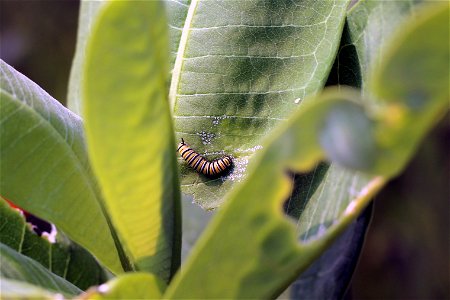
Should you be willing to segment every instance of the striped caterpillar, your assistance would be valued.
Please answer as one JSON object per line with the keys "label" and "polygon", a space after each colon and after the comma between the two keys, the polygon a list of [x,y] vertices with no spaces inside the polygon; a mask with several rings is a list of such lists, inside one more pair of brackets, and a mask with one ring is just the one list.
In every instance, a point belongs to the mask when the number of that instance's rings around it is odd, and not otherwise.
{"label": "striped caterpillar", "polygon": [[211,177],[220,175],[232,165],[232,158],[229,156],[225,156],[221,158],[210,161],[205,158],[197,152],[191,148],[188,144],[186,144],[182,138],[178,146],[177,150],[185,161],[187,162],[189,166],[196,170],[198,172]]}

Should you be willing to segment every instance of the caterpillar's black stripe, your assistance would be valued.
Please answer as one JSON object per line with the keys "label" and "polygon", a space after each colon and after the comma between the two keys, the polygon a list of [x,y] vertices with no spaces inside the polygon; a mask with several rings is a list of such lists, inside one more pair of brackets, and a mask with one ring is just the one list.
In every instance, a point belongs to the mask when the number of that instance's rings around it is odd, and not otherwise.
{"label": "caterpillar's black stripe", "polygon": [[208,176],[215,176],[219,175],[229,168],[232,164],[232,158],[229,156],[225,156],[221,158],[210,161],[205,158],[187,145],[182,138],[178,146],[177,150],[190,167],[194,168],[198,172]]}

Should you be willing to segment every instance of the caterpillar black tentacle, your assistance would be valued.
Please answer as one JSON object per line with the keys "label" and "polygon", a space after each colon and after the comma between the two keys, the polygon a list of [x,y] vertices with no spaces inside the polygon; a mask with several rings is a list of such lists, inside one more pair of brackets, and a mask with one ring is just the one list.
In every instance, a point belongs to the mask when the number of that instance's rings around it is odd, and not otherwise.
{"label": "caterpillar black tentacle", "polygon": [[207,176],[213,177],[218,176],[222,174],[231,167],[233,162],[231,156],[224,156],[218,159],[211,161],[208,160],[201,155],[190,147],[189,145],[185,143],[183,138],[181,138],[181,141],[178,146],[177,150],[185,161],[187,162],[189,166],[196,170],[198,172],[203,174]]}

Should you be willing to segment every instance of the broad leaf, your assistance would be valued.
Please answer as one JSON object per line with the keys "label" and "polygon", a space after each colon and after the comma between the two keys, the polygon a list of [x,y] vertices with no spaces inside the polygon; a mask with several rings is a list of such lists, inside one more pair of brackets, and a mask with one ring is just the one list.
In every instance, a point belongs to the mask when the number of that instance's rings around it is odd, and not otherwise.
{"label": "broad leaf", "polygon": [[54,242],[49,242],[48,238],[38,236],[31,228],[30,224],[26,223],[25,218],[16,210],[12,208],[2,199],[0,199],[0,242],[25,255],[33,259],[57,275],[64,278],[78,287],[83,290],[93,285],[97,285],[106,281],[106,276],[103,269],[98,264],[94,257],[85,250],[72,242],[59,232],[57,234]]}
{"label": "broad leaf", "polygon": [[[340,49],[327,85],[338,84],[366,88],[362,93],[367,92],[367,80],[370,70],[380,62],[383,53],[390,36],[394,33],[396,28],[400,28],[406,17],[417,12],[421,6],[420,2],[414,1],[359,1],[357,7],[351,10],[348,16],[348,22],[344,28]],[[365,235],[353,223],[332,246],[299,277],[290,290],[283,293],[284,298],[288,293],[294,298],[302,297],[307,299],[312,298],[340,299],[345,291],[358,258],[355,248],[358,243],[358,235],[361,243]],[[314,182],[320,182],[323,178],[316,168],[313,181],[298,180],[303,176],[295,176],[295,189],[289,200],[287,212],[296,219],[303,208],[304,199],[314,193]],[[344,170],[342,174],[334,172],[332,178],[327,177],[325,185],[333,185],[337,180],[342,190],[352,190],[356,193],[356,188],[352,183],[362,179],[356,177],[349,181],[347,186],[343,186],[339,180],[346,174]],[[331,194],[325,196],[339,202],[348,196],[344,193],[335,194],[331,188]],[[316,189],[316,193],[328,189]],[[364,221],[358,218],[358,225]],[[332,256],[331,263],[326,256]],[[353,255],[351,257],[347,256],[350,251]],[[364,214],[361,216],[367,215],[367,220],[371,215]]]}
{"label": "broad leaf", "polygon": [[20,281],[27,282],[31,284],[36,285],[49,290],[69,295],[75,295],[81,293],[81,290],[69,282],[58,276],[52,273],[40,264],[29,258],[17,252],[5,245],[0,243],[0,253],[1,259],[0,277]]}
{"label": "broad leaf", "polygon": [[[273,133],[253,162],[248,178],[231,192],[224,207],[218,214],[198,243],[185,267],[174,280],[164,297],[169,298],[205,298],[218,297],[247,298],[251,297],[264,298],[274,297],[281,292],[280,287],[289,283],[290,278],[307,267],[345,228],[363,209],[383,186],[390,176],[395,176],[409,158],[424,133],[434,124],[447,108],[447,98],[443,97],[448,81],[438,79],[433,91],[429,90],[429,82],[433,82],[433,77],[443,75],[433,58],[419,58],[431,50],[417,45],[417,41],[428,35],[435,34],[442,39],[449,29],[445,22],[450,17],[448,4],[423,13],[418,22],[411,22],[407,29],[392,38],[397,42],[386,49],[387,59],[375,74],[372,86],[377,87],[376,94],[381,92],[388,102],[380,103],[376,110],[371,106],[363,107],[357,93],[344,89],[326,92],[307,105]],[[289,178],[285,175],[287,171],[304,171],[313,167],[325,155],[341,165],[371,173],[381,173],[387,176],[359,175],[369,181],[353,195],[351,190],[340,190],[336,184],[334,194],[348,193],[349,197],[337,203],[312,198],[307,201],[296,224],[285,218],[281,212],[282,203],[292,193]],[[419,85],[428,95],[419,112],[415,111],[406,89],[408,76],[421,77],[424,83]],[[439,57],[448,57],[448,45],[433,42],[433,54]],[[381,89],[379,85],[388,76],[392,89]],[[414,60],[423,60],[417,68],[411,67],[410,60],[404,60],[404,55]],[[401,146],[397,143],[405,134],[411,141]],[[399,106],[406,118],[396,119]],[[403,78],[391,76],[392,72],[405,74]],[[296,240],[296,236],[300,237],[300,245]],[[408,75],[401,71],[411,71]],[[340,177],[344,182],[348,177]]]}
{"label": "broad leaf", "polygon": [[166,287],[166,284],[156,276],[152,274],[141,272],[137,272],[135,273],[129,273],[121,275],[106,283],[96,288],[92,288],[78,298],[80,300],[109,299],[160,299]]}
{"label": "broad leaf", "polygon": [[99,193],[87,159],[83,135],[82,122],[77,116],[66,109],[34,83],[1,60],[0,64],[1,110],[0,120],[1,128],[0,155],[0,194],[29,212],[53,223],[73,240],[88,249],[106,266],[114,272],[120,272],[122,268],[109,225],[101,205]]}
{"label": "broad leaf", "polygon": [[197,173],[180,160],[183,192],[194,195],[196,201],[206,208],[211,209],[220,205],[224,194],[236,183],[243,179],[249,158],[261,147],[261,140],[276,124],[285,119],[300,106],[304,98],[319,91],[324,85],[338,47],[348,1],[311,1],[307,0],[270,2],[253,0],[238,1],[191,1],[179,46],[171,83],[170,98],[173,107],[177,137],[185,139],[192,147],[210,158],[226,153],[234,156],[234,170],[228,177],[211,180]]}
{"label": "broad leaf", "polygon": [[153,1],[128,2],[118,1],[107,4],[100,13],[87,46],[85,73],[84,112],[89,152],[95,172],[98,176],[113,223],[132,262],[137,269],[152,272],[167,280],[178,267],[180,258],[180,227],[179,188],[172,123],[167,97],[168,47],[167,22],[161,2]]}

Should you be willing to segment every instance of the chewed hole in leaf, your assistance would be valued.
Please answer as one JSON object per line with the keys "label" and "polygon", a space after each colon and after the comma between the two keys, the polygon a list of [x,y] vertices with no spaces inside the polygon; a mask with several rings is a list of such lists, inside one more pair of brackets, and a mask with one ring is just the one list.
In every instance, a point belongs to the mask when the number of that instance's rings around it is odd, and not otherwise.
{"label": "chewed hole in leaf", "polygon": [[57,232],[56,228],[53,224],[46,221],[24,210],[15,204],[11,201],[5,199],[8,204],[13,208],[21,213],[25,220],[29,225],[30,229],[39,236],[42,236],[48,239],[50,243],[55,243],[56,236]]}
{"label": "chewed hole in leaf", "polygon": [[409,92],[405,98],[407,104],[410,109],[415,111],[419,111],[424,107],[427,102],[429,98],[429,96],[426,91],[419,89],[415,89],[417,90],[413,90],[409,91]]}
{"label": "chewed hole in leaf", "polygon": [[48,242],[54,243],[56,238],[56,234],[57,232],[56,227],[52,224],[31,214],[27,213],[25,216],[26,222],[29,223],[33,231],[34,232],[38,235],[46,238],[50,241]]}

